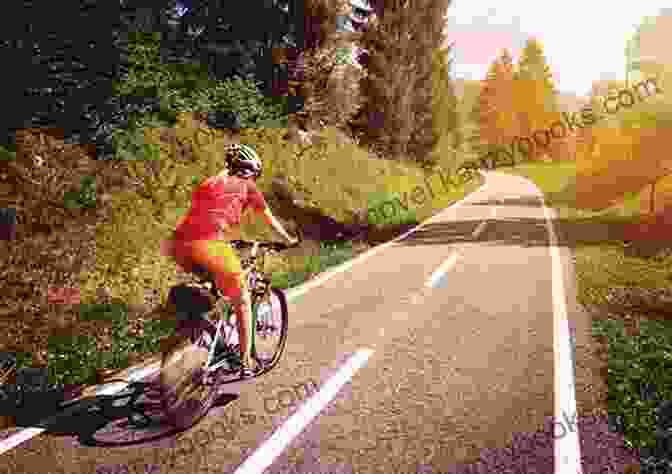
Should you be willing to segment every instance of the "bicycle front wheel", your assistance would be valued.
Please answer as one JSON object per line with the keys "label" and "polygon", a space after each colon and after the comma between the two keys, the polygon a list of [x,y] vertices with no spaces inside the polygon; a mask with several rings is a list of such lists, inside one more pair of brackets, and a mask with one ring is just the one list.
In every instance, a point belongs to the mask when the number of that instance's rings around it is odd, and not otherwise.
{"label": "bicycle front wheel", "polygon": [[253,309],[255,313],[255,325],[252,354],[259,368],[255,375],[261,375],[268,372],[277,365],[286,347],[288,327],[288,312],[286,298],[282,290],[270,287],[268,292],[256,301]]}

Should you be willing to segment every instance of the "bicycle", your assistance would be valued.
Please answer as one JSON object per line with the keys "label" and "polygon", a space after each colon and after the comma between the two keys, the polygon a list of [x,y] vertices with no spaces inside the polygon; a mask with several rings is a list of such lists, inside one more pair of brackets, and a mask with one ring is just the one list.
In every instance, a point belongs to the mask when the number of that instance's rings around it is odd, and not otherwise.
{"label": "bicycle", "polygon": [[[186,385],[179,400],[172,399],[173,395],[155,383],[136,382],[128,385],[132,393],[107,397],[102,412],[104,417],[116,414],[124,417],[115,425],[125,430],[129,427],[142,428],[168,424],[180,431],[187,429],[196,424],[215,403],[222,376],[235,374],[240,368],[239,350],[237,344],[237,329],[234,324],[232,306],[216,287],[214,275],[196,264],[190,271],[198,280],[195,287],[206,288],[212,300],[212,308],[199,317],[195,324],[178,327],[176,332],[191,345],[207,351],[207,360],[203,365],[185,375]],[[300,241],[293,245],[269,242],[250,242],[235,240],[230,243],[238,250],[251,249],[249,257],[240,260],[252,301],[251,342],[251,355],[256,364],[254,378],[269,372],[277,365],[285,349],[288,329],[288,314],[286,298],[282,290],[271,286],[269,277],[264,270],[266,254],[270,251],[279,251],[298,246]],[[115,422],[111,422],[84,437],[84,442],[105,445],[112,444],[106,438],[107,433],[114,430]],[[142,390],[152,387],[158,402],[138,403]],[[273,346],[269,357],[262,349],[262,341],[277,333],[279,341]],[[128,400],[128,406],[117,409],[111,406],[112,402],[124,398]],[[217,341],[222,338],[223,350],[215,362],[214,357]],[[279,320],[273,322],[275,300]],[[148,415],[146,410],[153,410],[153,415]],[[228,383],[241,380],[239,376]],[[217,320],[217,325],[212,322],[212,316]],[[158,408],[161,414],[156,416]]]}

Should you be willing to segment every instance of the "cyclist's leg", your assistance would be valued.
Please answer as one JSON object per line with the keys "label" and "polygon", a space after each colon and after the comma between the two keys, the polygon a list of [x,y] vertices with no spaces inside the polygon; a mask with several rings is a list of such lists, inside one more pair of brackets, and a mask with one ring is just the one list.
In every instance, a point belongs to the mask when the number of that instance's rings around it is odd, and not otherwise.
{"label": "cyclist's leg", "polygon": [[249,294],[242,281],[240,273],[217,274],[217,284],[220,289],[225,288],[221,291],[230,299],[236,318],[240,343],[240,352],[242,364],[246,367],[250,367],[251,363],[251,302]]}
{"label": "cyclist's leg", "polygon": [[239,260],[235,252],[229,243],[224,241],[200,241],[194,243],[192,257],[193,261],[203,265],[216,275],[216,285],[222,292],[231,301],[237,322],[240,342],[241,360],[244,366],[249,367],[251,360],[250,354],[251,348],[251,305],[250,298],[242,277],[242,268]]}
{"label": "cyclist's leg", "polygon": [[191,272],[194,263],[193,256],[194,251],[193,246],[194,242],[192,241],[174,240],[169,251],[169,256],[173,258],[181,269],[187,272]]}

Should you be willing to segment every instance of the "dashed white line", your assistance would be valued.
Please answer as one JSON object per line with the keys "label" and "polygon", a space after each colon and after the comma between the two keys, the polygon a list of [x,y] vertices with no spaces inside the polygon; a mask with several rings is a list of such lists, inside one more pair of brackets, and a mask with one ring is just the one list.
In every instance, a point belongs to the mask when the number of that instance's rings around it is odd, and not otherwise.
{"label": "dashed white line", "polygon": [[472,234],[472,238],[475,239],[477,239],[483,231],[485,228],[487,224],[487,221],[482,221],[477,227]]}
{"label": "dashed white line", "polygon": [[0,442],[0,454],[1,454],[30,439],[40,434],[46,430],[42,428],[26,428],[11,436],[5,439]]}
{"label": "dashed white line", "polygon": [[271,465],[274,461],[297,435],[301,433],[305,428],[336,395],[340,390],[366,362],[373,352],[369,349],[363,349],[355,353],[337,373],[293,415],[251,456],[241,464],[233,474],[260,474]]}
{"label": "dashed white line", "polygon": [[487,181],[482,186],[465,197],[463,199],[452,204],[445,209],[434,215],[414,228],[394,239],[390,241],[377,246],[360,255],[354,259],[337,266],[332,270],[326,272],[321,276],[312,281],[300,285],[286,292],[288,299],[297,297],[305,293],[309,290],[324,283],[338,274],[348,270],[356,264],[361,262],[371,257],[385,248],[391,246],[426,225],[434,222],[446,209],[454,209],[459,207],[475,197],[487,187]]}
{"label": "dashed white line", "polygon": [[458,252],[454,252],[449,259],[446,260],[431,276],[426,282],[425,286],[433,288],[439,279],[456,263],[459,256]]}
{"label": "dashed white line", "polygon": [[[313,281],[299,285],[293,289],[286,292],[287,299],[290,301],[303,294],[313,288],[322,284],[336,275],[347,270],[356,264],[372,256],[376,253],[402,239],[421,228],[423,226],[433,222],[437,217],[445,211],[444,209],[409,231],[389,242],[380,245],[364,253],[355,259],[347,262],[326,273],[321,277]],[[6,452],[19,444],[40,434],[46,429],[38,428],[26,428],[5,439],[0,441],[0,454]],[[450,205],[445,209],[457,208],[487,188],[487,180],[484,184],[461,200]],[[105,394],[112,394],[121,390],[122,387],[118,389],[115,388],[105,389]]]}

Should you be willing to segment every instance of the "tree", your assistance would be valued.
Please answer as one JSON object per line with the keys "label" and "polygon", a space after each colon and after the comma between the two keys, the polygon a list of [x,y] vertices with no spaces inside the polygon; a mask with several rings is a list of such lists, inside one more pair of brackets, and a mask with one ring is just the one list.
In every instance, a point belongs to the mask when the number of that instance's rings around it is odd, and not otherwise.
{"label": "tree", "polygon": [[445,17],[449,4],[448,0],[418,0],[412,4],[417,13],[413,16],[412,36],[409,40],[409,59],[414,58],[416,62],[415,76],[413,94],[413,117],[414,128],[409,145],[409,153],[416,161],[430,165],[431,160],[430,153],[437,145],[441,137],[436,128],[436,110],[433,106],[434,97],[432,83],[434,72],[435,52],[446,41],[445,30]]}
{"label": "tree", "polygon": [[478,139],[481,144],[479,149],[481,156],[490,155],[491,159],[500,154],[499,150],[505,149],[509,150],[509,146],[518,130],[514,89],[514,69],[510,52],[504,49],[499,57],[492,63],[486,76],[482,83],[481,89],[477,104],[472,111],[472,117],[478,124],[477,136],[472,136],[472,141]]}
{"label": "tree", "polygon": [[[0,54],[4,65],[11,65],[12,74],[21,81],[6,81],[1,89],[6,103],[14,103],[13,113],[3,114],[0,124],[3,145],[13,149],[15,131],[26,128],[47,127],[60,130],[59,134],[69,137],[81,134],[96,126],[92,119],[114,95],[113,83],[123,67],[118,40],[120,9],[116,2],[65,0],[56,4],[48,2],[13,2],[7,5],[0,21],[6,40],[0,41]],[[73,24],[87,27],[73,27]]]}
{"label": "tree", "polygon": [[[1,21],[7,40],[0,41],[0,52],[4,64],[12,64],[15,75],[25,79],[6,84],[2,91],[7,101],[24,98],[14,114],[5,114],[0,125],[3,143],[11,149],[13,133],[20,128],[41,127],[58,128],[68,141],[97,144],[100,156],[107,156],[111,151],[110,134],[113,129],[125,126],[132,108],[137,114],[160,110],[157,95],[151,90],[121,98],[116,96],[115,86],[134,66],[129,59],[137,45],[137,34],[159,35],[161,62],[195,71],[204,67],[207,75],[220,80],[253,74],[265,85],[272,83],[273,70],[269,55],[274,47],[293,43],[297,46],[321,41],[321,29],[305,32],[306,26],[314,23],[311,15],[317,10],[308,8],[308,15],[304,15],[303,2],[270,2],[259,0],[243,2],[235,8],[215,0],[179,1],[189,7],[177,13],[177,0],[125,0],[120,2],[95,0],[65,0],[57,5],[49,2],[14,2],[8,5]],[[202,73],[190,74],[194,79]],[[73,24],[87,26],[73,28]]]}
{"label": "tree", "polygon": [[435,49],[432,60],[432,105],[434,120],[434,133],[439,137],[454,134],[455,138],[455,147],[459,146],[460,139],[459,134],[459,119],[457,109],[457,99],[452,81],[450,77],[450,67],[448,56],[450,52],[451,46],[450,47]]}
{"label": "tree", "polygon": [[[515,98],[517,121],[520,127],[521,136],[530,136],[536,131],[541,131],[547,128],[555,119],[559,111],[557,104],[557,91],[540,42],[533,38],[526,42],[518,62],[515,78]],[[529,158],[534,159],[546,153],[545,147],[535,146]]]}
{"label": "tree", "polygon": [[407,147],[413,128],[412,122],[411,97],[414,61],[405,61],[408,56],[405,49],[412,34],[411,27],[412,23],[411,18],[413,12],[408,3],[403,4],[389,0],[384,2],[384,9],[362,34],[360,42],[362,47],[367,53],[364,63],[366,74],[362,79],[360,88],[364,104],[352,122],[352,126],[363,143],[370,146],[375,152],[399,157],[406,154]]}
{"label": "tree", "polygon": [[368,52],[363,62],[367,75],[363,78],[361,90],[364,98],[364,105],[352,124],[364,142],[382,153],[397,157],[412,155],[416,160],[426,160],[437,141],[434,131],[431,92],[433,53],[444,41],[445,14],[448,2],[444,0],[407,0],[403,2],[390,0],[371,4],[377,15],[361,37],[361,47]]}

